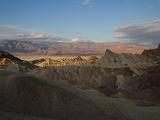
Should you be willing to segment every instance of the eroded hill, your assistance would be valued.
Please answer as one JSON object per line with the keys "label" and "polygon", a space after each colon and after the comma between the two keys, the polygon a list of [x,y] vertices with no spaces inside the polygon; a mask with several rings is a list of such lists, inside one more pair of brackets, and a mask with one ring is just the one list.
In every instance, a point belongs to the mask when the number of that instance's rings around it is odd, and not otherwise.
{"label": "eroded hill", "polygon": [[[94,56],[89,59],[84,59],[79,56],[72,59],[64,59],[59,62],[59,66],[55,66],[54,64],[50,65],[51,63],[55,62],[54,59],[48,60],[45,59],[35,60],[31,62],[24,61],[6,52],[1,52],[1,65],[5,65],[8,67],[4,70],[0,70],[0,118],[5,120],[9,119],[13,120],[28,119],[39,120],[43,119],[68,120],[152,120],[159,120],[160,116],[160,94],[160,86],[159,82],[160,78],[159,68],[159,58],[157,58],[157,53],[159,53],[159,47],[155,50],[148,50],[147,55],[141,54],[143,55],[122,54],[118,54],[106,49],[105,55],[100,58]],[[8,68],[11,64],[17,64],[18,66],[23,66],[28,68],[26,73],[9,71]],[[45,64],[45,62],[50,64],[47,66],[36,67],[37,64]],[[156,55],[153,55],[155,53],[149,51],[156,51]],[[152,54],[151,58],[149,54]]]}
{"label": "eroded hill", "polygon": [[[152,119],[155,120],[159,120],[160,114],[160,109],[157,107],[147,108],[143,107],[139,107],[129,100],[121,98],[109,98],[104,95],[93,89],[83,90],[77,88],[70,85],[65,82],[58,82],[45,79],[41,79],[34,77],[22,74],[17,74],[9,73],[5,71],[1,71],[0,76],[4,79],[0,79],[0,112],[0,118],[8,118],[12,120],[16,120],[21,118],[22,120],[31,119],[32,120],[41,119],[70,120],[100,120],[148,120]],[[6,117],[6,114],[12,116],[10,117]],[[3,119],[6,120],[8,119]]]}
{"label": "eroded hill", "polygon": [[15,64],[13,65],[17,66],[18,69],[23,72],[29,71],[34,69],[38,67],[32,64],[27,61],[22,60],[18,58],[7,52],[1,51],[0,52],[0,67],[1,69],[5,69],[6,68],[12,64]]}

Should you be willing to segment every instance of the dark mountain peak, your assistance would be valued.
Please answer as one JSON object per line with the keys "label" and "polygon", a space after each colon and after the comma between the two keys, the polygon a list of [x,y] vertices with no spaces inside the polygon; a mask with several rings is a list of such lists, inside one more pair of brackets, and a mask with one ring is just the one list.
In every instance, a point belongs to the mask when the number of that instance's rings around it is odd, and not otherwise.
{"label": "dark mountain peak", "polygon": [[3,51],[0,50],[0,58],[6,58],[11,60],[12,61],[18,61],[22,62],[23,60],[20,59],[7,52]]}
{"label": "dark mountain peak", "polygon": [[153,58],[155,60],[159,60],[160,56],[160,43],[157,48],[154,49],[144,50],[142,54],[143,55],[147,57]]}
{"label": "dark mountain peak", "polygon": [[160,49],[160,44],[159,44],[157,49]]}
{"label": "dark mountain peak", "polygon": [[77,61],[82,61],[84,59],[82,57],[78,56],[75,58],[73,59]]}
{"label": "dark mountain peak", "polygon": [[105,54],[105,55],[109,56],[114,54],[116,54],[109,49],[106,49]]}

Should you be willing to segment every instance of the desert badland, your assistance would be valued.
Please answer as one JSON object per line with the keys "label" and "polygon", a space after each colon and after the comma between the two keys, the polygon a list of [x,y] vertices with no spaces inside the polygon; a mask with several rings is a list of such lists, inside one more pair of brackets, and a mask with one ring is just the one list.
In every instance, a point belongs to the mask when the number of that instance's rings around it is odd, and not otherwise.
{"label": "desert badland", "polygon": [[160,111],[159,107],[160,102],[159,87],[159,67],[160,49],[159,47],[155,49],[146,50],[141,54],[137,55],[124,53],[115,53],[107,49],[105,53],[102,57],[91,56],[89,57],[81,57],[81,56],[65,58],[43,58],[30,61],[22,60],[9,53],[2,51],[0,53],[0,59],[1,69],[0,74],[1,78],[0,81],[1,97],[0,101],[1,119],[11,119],[16,120],[25,119],[38,120],[36,119],[75,120],[98,120],[145,120],[149,119],[158,120],[160,116]]}
{"label": "desert badland", "polygon": [[160,120],[160,13],[160,0],[67,0],[0,0],[0,120]]}

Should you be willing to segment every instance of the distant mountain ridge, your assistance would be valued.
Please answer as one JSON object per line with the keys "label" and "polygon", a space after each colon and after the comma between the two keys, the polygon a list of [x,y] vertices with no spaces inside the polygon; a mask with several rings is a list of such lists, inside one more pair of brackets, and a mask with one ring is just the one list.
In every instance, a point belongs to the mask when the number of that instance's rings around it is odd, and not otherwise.
{"label": "distant mountain ridge", "polygon": [[106,49],[110,49],[115,52],[122,53],[122,52],[137,53],[141,53],[144,49],[143,47],[137,46],[133,46],[125,45],[117,43],[112,44],[108,43],[103,43],[89,42],[82,41],[84,42],[60,42],[36,41],[32,41],[14,40],[1,40],[0,43],[0,50],[6,51],[14,54],[37,55],[102,55],[104,54]]}

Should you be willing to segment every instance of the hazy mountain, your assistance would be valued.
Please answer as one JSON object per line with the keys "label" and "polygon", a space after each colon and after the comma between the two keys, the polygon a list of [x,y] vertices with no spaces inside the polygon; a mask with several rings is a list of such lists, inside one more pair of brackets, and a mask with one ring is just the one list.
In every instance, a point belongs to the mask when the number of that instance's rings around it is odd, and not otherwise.
{"label": "hazy mountain", "polygon": [[87,41],[69,42],[60,42],[42,41],[33,41],[7,40],[1,40],[0,43],[0,50],[2,50],[10,52],[16,54],[23,54],[28,55],[26,54],[33,55],[103,55],[105,52],[106,48],[113,50],[115,52],[122,52],[137,53],[141,53],[144,49],[145,48],[141,47],[125,45],[117,43],[99,43]]}

